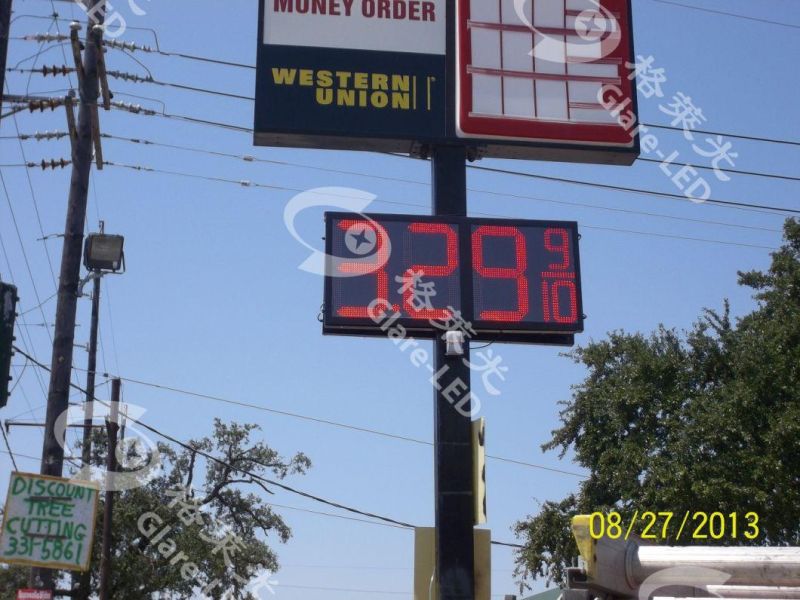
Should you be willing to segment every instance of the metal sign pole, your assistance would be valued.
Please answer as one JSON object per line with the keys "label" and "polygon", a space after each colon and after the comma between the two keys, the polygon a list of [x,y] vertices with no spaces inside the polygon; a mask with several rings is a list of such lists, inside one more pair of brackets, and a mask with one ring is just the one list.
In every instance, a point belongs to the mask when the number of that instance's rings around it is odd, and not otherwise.
{"label": "metal sign pole", "polygon": [[[439,600],[474,600],[474,514],[472,476],[471,419],[469,401],[463,402],[470,392],[469,343],[465,342],[461,356],[447,356],[447,343],[440,338],[435,340],[435,373],[433,378],[435,409],[436,571],[439,588]],[[466,186],[466,148],[457,146],[436,146],[432,152],[433,215],[466,216],[467,201]]]}
{"label": "metal sign pole", "polygon": [[[434,339],[434,372],[435,486],[436,568],[435,573],[438,586],[438,600],[474,600],[474,520],[472,452],[471,441],[471,404],[469,397],[471,388],[469,362],[470,355],[469,340],[465,339],[461,356],[448,356],[446,343],[440,336]],[[434,145],[431,149],[432,179],[432,209],[435,216],[467,216],[467,148],[462,145]],[[448,0],[446,4],[446,45],[448,49],[446,61],[446,131],[455,133],[456,89],[456,58],[454,50],[456,43],[456,1]]]}

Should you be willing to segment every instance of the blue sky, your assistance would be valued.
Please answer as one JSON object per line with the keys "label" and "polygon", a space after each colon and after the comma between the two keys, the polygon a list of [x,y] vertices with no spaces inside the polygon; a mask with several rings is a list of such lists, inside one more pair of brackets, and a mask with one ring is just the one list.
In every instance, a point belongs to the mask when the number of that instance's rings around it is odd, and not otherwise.
{"label": "blue sky", "polygon": [[[128,273],[103,280],[100,369],[122,376],[420,439],[432,440],[432,395],[426,371],[416,369],[387,340],[323,337],[317,317],[322,299],[322,278],[297,270],[308,252],[286,232],[282,208],[295,193],[108,167],[94,174],[88,216],[91,231],[102,218],[107,232],[125,234]],[[781,216],[471,170],[469,212],[520,218],[578,220],[583,236],[581,250],[586,328],[578,343],[603,338],[610,330],[650,331],[659,324],[688,329],[704,307],[718,308],[727,296],[738,316],[754,307],[748,293],[736,286],[736,270],[763,269],[769,265],[769,249],[780,245]],[[796,108],[800,87],[790,60],[800,52],[800,39],[793,28],[702,12],[652,0],[634,0],[636,50],[667,70],[666,96],[684,92],[705,110],[710,130],[793,140],[800,140]],[[420,525],[433,524],[433,457],[431,448],[128,383],[124,400],[147,408],[144,420],[183,440],[208,434],[214,418],[259,423],[264,441],[284,454],[305,451],[315,464],[307,476],[290,478],[289,485],[342,503]],[[108,161],[294,189],[336,185],[362,189],[378,196],[375,212],[428,213],[430,202],[428,163],[374,154],[253,148],[248,134],[114,111],[101,114],[102,130],[107,134],[299,164],[307,167],[249,162],[109,139],[102,143]],[[303,586],[396,593],[324,592],[331,598],[411,596],[414,536],[406,531],[282,509],[295,537],[278,551],[284,567],[278,575],[277,597],[292,600],[309,595]],[[21,299],[19,341],[46,364],[51,360],[46,323],[54,322],[55,301],[33,309],[56,291],[46,249],[57,274],[61,239],[36,240],[63,231],[69,171],[44,172],[17,168],[1,168],[9,200],[0,197],[1,274],[18,285]],[[509,371],[501,396],[483,402],[489,454],[571,471],[581,468],[539,448],[558,424],[558,405],[585,373],[551,347],[495,345]],[[153,46],[153,29],[163,50],[250,64],[255,62],[257,3],[236,2],[225,12],[213,1],[139,2],[148,14],[136,17],[122,0],[118,9],[132,27],[123,39]],[[490,460],[488,465],[489,513],[493,539],[514,542],[511,526],[547,500],[558,500],[577,488],[578,477]],[[116,99],[157,107],[163,101],[166,112],[250,127],[253,107],[249,102],[148,85],[113,81]],[[159,80],[252,96],[254,71],[138,52],[134,56]],[[673,193],[677,192],[655,163],[615,167],[487,160],[483,165]],[[5,137],[65,128],[62,110],[2,120],[0,165],[32,161],[68,156],[68,141],[22,143]],[[708,172],[715,198],[798,208],[796,182],[739,175],[722,184]],[[796,175],[800,149],[786,145],[734,140],[738,169]],[[0,419],[43,420],[47,374],[28,366]],[[703,7],[800,25],[800,8],[794,0],[702,0]],[[44,0],[16,0],[12,37],[48,30],[51,5]],[[68,87],[65,79],[13,73],[8,80],[11,94],[43,93]],[[512,550],[496,547],[493,553],[493,594],[514,591]],[[40,431],[13,427],[9,440],[16,454],[35,456],[41,452]],[[580,207],[576,203],[762,228],[755,230]],[[662,146],[692,161],[695,152],[678,132],[658,132]],[[298,226],[307,240],[323,236],[321,211],[302,213]],[[108,68],[144,74],[144,67],[117,50],[108,53]],[[37,44],[14,39],[10,46],[9,66],[37,53]],[[667,124],[656,100],[639,99],[644,123]],[[274,502],[313,510],[334,510],[278,490]],[[76,344],[85,344],[89,334],[89,300],[80,301]],[[61,50],[56,46],[41,54],[35,66],[64,63]],[[410,180],[402,183],[306,167],[358,172]],[[12,463],[0,454],[0,489],[4,489]],[[659,237],[655,234],[748,244],[759,248]],[[38,471],[38,461],[18,456],[21,470]],[[55,2],[63,18],[78,14],[68,3]],[[86,351],[76,348],[76,367],[85,368]]]}

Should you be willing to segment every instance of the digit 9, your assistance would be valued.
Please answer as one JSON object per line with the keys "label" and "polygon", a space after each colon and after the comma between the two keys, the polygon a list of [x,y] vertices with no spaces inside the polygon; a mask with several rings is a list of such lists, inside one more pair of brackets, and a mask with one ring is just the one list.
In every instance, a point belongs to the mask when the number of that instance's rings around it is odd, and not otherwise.
{"label": "digit 9", "polygon": [[[517,308],[509,310],[481,310],[478,316],[479,320],[492,321],[521,322],[529,313],[529,282],[526,275],[527,267],[527,246],[525,237],[517,227],[485,225],[477,228],[472,235],[473,267],[476,273],[485,279],[507,279],[515,282],[517,291]],[[485,265],[484,252],[484,242],[486,238],[512,238],[515,246],[515,267],[489,267]]]}

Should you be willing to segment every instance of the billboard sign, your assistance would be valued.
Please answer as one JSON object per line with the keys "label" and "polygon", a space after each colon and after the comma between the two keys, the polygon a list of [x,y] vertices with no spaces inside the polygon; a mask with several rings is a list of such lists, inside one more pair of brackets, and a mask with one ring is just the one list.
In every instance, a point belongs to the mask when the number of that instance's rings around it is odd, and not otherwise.
{"label": "billboard sign", "polygon": [[10,479],[0,540],[0,562],[56,569],[84,571],[89,568],[98,502],[98,486],[94,483],[26,473],[13,472]]}
{"label": "billboard sign", "polygon": [[254,141],[256,145],[405,152],[417,152],[422,145],[457,144],[473,148],[478,156],[631,164],[638,154],[638,138],[630,122],[621,123],[619,106],[631,107],[625,115],[636,115],[636,105],[630,0],[260,0]]}
{"label": "billboard sign", "polygon": [[[624,101],[635,102],[635,89],[630,65],[633,61],[629,0],[458,0],[458,86],[457,135],[466,139],[477,138],[487,140],[489,156],[536,157],[525,145],[532,143],[570,144],[591,147],[636,151],[637,141],[603,100],[608,94],[617,94],[615,106]],[[554,148],[545,151],[551,159]]]}
{"label": "billboard sign", "polygon": [[386,336],[389,329],[401,328],[417,338],[440,338],[458,322],[468,328],[470,340],[479,340],[572,345],[575,333],[583,331],[583,321],[577,223],[571,222],[393,215],[355,215],[351,213],[326,213],[326,249],[327,261],[323,324],[323,333]]}
{"label": "billboard sign", "polygon": [[255,144],[266,145],[397,151],[409,152],[415,141],[444,138],[446,25],[445,0],[260,0],[255,127]]}

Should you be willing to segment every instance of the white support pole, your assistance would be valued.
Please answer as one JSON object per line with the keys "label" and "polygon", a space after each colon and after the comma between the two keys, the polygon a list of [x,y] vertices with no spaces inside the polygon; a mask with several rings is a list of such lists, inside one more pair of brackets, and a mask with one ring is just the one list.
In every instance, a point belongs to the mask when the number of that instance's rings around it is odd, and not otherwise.
{"label": "white support pole", "polygon": [[741,600],[800,600],[800,547],[732,547],[710,546],[671,547],[643,544],[635,535],[629,540],[604,537],[595,540],[591,535],[591,515],[580,515],[573,518],[572,529],[583,563],[582,575],[572,581],[573,589],[599,591],[615,598],[645,598],[657,596],[679,598],[703,595]]}
{"label": "white support pole", "polygon": [[705,587],[709,594],[723,598],[738,599],[755,599],[772,600],[776,599],[791,600],[800,600],[800,587],[781,587],[755,586],[711,585]]}
{"label": "white support pole", "polygon": [[680,547],[637,546],[635,552],[630,553],[626,571],[630,580],[640,584],[655,574],[669,569],[684,568],[700,568],[718,571],[730,576],[724,585],[800,587],[800,547],[710,547],[706,546]]}

